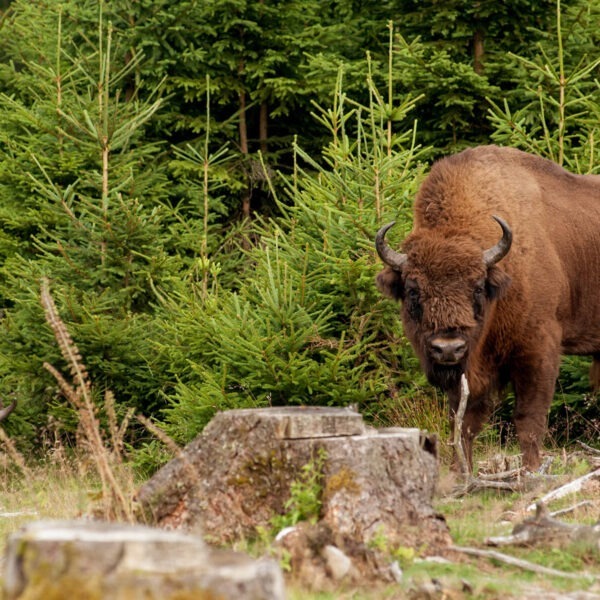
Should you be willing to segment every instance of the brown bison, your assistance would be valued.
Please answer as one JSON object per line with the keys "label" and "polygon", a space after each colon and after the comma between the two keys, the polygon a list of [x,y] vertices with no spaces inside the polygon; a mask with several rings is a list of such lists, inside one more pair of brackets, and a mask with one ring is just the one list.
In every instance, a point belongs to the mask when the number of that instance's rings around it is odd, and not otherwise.
{"label": "brown bison", "polygon": [[378,287],[388,296],[402,300],[402,317],[406,334],[416,352],[430,382],[448,392],[451,419],[458,406],[461,374],[465,373],[471,390],[463,425],[463,445],[472,467],[472,442],[490,415],[495,397],[512,382],[516,401],[514,419],[525,466],[533,471],[540,466],[540,450],[562,354],[591,354],[594,358],[590,376],[595,387],[600,381],[600,176],[571,174],[551,161],[510,148],[483,145],[437,161],[422,184],[415,201],[413,230],[403,243],[402,254],[391,249],[384,240],[391,223],[377,232],[376,249],[386,266],[377,276]]}

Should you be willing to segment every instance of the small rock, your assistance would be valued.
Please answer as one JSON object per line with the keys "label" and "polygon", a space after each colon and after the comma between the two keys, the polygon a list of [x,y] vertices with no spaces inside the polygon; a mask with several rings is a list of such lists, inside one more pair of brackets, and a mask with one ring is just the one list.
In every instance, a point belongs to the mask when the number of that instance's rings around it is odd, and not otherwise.
{"label": "small rock", "polygon": [[403,578],[403,572],[397,561],[394,561],[390,566],[390,571],[395,582],[397,583],[401,583]]}
{"label": "small rock", "polygon": [[326,562],[327,567],[334,580],[342,580],[349,572],[352,566],[352,562],[350,558],[339,549],[332,545],[327,545],[322,549],[322,554]]}

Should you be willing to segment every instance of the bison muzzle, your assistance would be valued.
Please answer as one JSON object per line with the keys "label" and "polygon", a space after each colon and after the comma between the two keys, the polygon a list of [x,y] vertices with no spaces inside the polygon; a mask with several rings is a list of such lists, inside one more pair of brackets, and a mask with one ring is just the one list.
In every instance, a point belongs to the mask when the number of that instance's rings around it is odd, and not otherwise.
{"label": "bison muzzle", "polygon": [[448,393],[451,423],[460,397],[460,377],[465,373],[471,391],[463,424],[463,443],[467,457],[472,467],[472,442],[490,415],[495,400],[510,383],[515,393],[514,420],[525,466],[533,471],[540,465],[540,452],[559,368],[561,354],[593,354],[592,382],[596,387],[600,364],[600,176],[574,175],[548,160],[510,148],[483,145],[437,161],[419,189],[414,205],[414,226],[399,252],[391,249],[384,239],[393,222],[381,228],[376,236],[375,247],[386,267],[376,276],[379,289],[388,296],[402,301],[403,327],[430,382]]}

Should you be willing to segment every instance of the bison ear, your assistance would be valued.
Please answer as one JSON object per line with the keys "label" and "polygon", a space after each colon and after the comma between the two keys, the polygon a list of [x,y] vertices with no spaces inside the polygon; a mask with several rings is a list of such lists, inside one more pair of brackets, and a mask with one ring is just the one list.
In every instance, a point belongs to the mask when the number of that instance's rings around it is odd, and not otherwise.
{"label": "bison ear", "polygon": [[379,290],[385,295],[396,300],[403,299],[404,297],[404,286],[403,288],[401,273],[389,267],[385,267],[376,277],[376,283]]}
{"label": "bison ear", "polygon": [[490,300],[499,299],[506,291],[510,285],[511,279],[506,273],[496,266],[492,266],[488,271],[488,276],[486,282],[486,287],[487,295]]}

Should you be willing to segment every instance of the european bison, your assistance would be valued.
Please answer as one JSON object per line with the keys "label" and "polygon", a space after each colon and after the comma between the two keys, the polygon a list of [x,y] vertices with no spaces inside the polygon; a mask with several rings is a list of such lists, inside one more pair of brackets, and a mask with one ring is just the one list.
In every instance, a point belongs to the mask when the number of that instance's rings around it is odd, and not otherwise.
{"label": "european bison", "polygon": [[560,354],[591,354],[594,358],[590,375],[594,386],[600,385],[600,176],[571,174],[553,162],[515,149],[483,145],[437,161],[421,186],[415,201],[413,232],[404,240],[402,254],[391,249],[384,240],[391,223],[377,233],[376,248],[386,266],[377,276],[378,287],[389,297],[402,300],[402,316],[405,332],[417,354],[430,382],[448,392],[451,419],[458,406],[461,373],[465,372],[471,393],[464,418],[463,441],[469,463],[472,468],[472,442],[490,415],[494,398],[511,382],[516,396],[514,419],[525,466],[533,471],[540,466],[540,451],[559,368]]}

